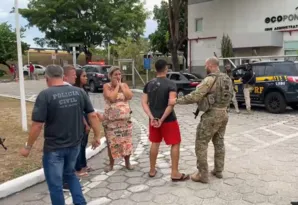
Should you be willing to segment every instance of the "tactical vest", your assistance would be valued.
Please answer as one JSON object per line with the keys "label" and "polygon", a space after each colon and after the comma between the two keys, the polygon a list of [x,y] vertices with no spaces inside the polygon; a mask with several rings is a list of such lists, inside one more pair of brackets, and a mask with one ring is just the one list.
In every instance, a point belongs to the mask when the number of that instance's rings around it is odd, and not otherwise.
{"label": "tactical vest", "polygon": [[233,87],[231,78],[226,74],[224,73],[213,73],[208,75],[211,76],[217,77],[215,84],[216,87],[214,92],[211,93],[207,95],[208,100],[210,104],[210,108],[225,108],[229,106],[233,96]]}

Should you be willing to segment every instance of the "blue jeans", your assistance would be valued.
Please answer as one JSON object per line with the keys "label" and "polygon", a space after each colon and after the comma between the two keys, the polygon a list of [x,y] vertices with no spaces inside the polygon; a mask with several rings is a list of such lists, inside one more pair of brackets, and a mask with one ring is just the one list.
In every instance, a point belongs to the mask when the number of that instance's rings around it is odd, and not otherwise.
{"label": "blue jeans", "polygon": [[82,169],[83,168],[87,167],[86,151],[86,147],[88,143],[88,137],[89,133],[85,133],[84,131],[84,135],[81,143],[81,147],[79,155],[78,155],[75,167],[76,172],[77,171],[81,171]]}
{"label": "blue jeans", "polygon": [[75,169],[74,169],[77,158],[80,151],[80,145],[75,147],[65,148],[50,152],[44,152],[43,159],[43,164],[46,181],[49,189],[52,205],[65,205],[65,201],[63,191],[63,181],[62,183],[63,178],[68,185],[73,199],[73,203],[76,205],[85,205],[87,204],[82,192],[82,188],[80,184],[79,180],[75,174]]}

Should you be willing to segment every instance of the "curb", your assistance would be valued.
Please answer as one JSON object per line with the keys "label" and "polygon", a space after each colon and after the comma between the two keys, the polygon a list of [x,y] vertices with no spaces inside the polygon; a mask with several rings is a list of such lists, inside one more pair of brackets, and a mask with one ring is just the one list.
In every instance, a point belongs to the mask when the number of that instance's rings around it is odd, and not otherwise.
{"label": "curb", "polygon": [[[0,199],[11,195],[21,191],[37,184],[45,181],[45,178],[43,168],[40,169],[32,172],[4,183],[0,184]],[[86,156],[87,160],[88,160],[99,153],[107,146],[106,139],[105,137],[101,139],[101,144],[97,149],[93,150],[92,150],[90,145],[86,150]],[[9,95],[5,94],[0,94],[0,97],[4,97],[16,99],[20,100],[20,97],[18,96]],[[29,98],[25,100],[34,103],[35,101],[34,97],[38,95],[34,95]],[[138,93],[143,93],[143,90],[139,89],[131,89],[133,92]],[[97,110],[95,111],[104,112],[101,110]]]}
{"label": "curb", "polygon": [[[6,182],[0,185],[0,199],[16,193],[21,191],[32,186],[42,182],[46,180],[45,179],[43,168],[40,169],[32,172],[22,176]],[[97,149],[93,150],[92,150],[90,145],[86,150],[86,158],[89,159],[101,152],[107,145],[105,136],[101,140],[101,144]],[[4,97],[16,99],[20,99],[21,98],[17,96],[5,95],[0,94],[0,97]],[[26,101],[31,102],[36,102],[32,99],[26,99]],[[103,111],[101,110],[95,110],[101,112]]]}

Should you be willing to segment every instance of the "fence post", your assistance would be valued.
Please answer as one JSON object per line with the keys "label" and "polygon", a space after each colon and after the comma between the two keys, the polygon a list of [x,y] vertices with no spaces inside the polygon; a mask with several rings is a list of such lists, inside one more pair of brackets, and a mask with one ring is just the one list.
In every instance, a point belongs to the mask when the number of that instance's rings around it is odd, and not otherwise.
{"label": "fence post", "polygon": [[135,79],[135,62],[133,59],[132,64],[132,80],[133,88],[135,89],[136,88]]}

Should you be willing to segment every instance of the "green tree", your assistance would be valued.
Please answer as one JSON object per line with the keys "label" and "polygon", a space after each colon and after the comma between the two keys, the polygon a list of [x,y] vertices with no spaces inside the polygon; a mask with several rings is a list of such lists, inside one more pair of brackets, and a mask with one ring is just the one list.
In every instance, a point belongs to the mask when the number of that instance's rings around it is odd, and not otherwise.
{"label": "green tree", "polygon": [[165,54],[169,52],[168,46],[169,36],[169,28],[168,9],[169,7],[167,2],[162,0],[160,8],[156,5],[154,6],[153,13],[153,19],[157,21],[157,30],[153,33],[149,35],[149,38],[151,42],[152,50],[155,51],[162,52],[160,53]]}
{"label": "green tree", "polygon": [[67,47],[68,43],[82,43],[82,50],[86,55],[86,61],[91,60],[92,54],[89,48],[93,46],[101,46],[105,42],[109,42],[114,41],[119,38],[125,38],[129,36],[137,40],[143,34],[145,26],[145,21],[148,15],[144,8],[144,4],[139,0],[54,0],[30,0],[27,9],[20,9],[21,15],[28,20],[29,24],[28,26],[36,26],[39,30],[45,34],[44,39],[36,39],[36,42],[42,45],[49,44],[53,46],[58,46]]}
{"label": "green tree", "polygon": [[150,48],[148,40],[141,38],[137,41],[136,41],[131,38],[126,38],[128,39],[120,39],[118,40],[118,44],[113,46],[114,50],[115,50],[118,57],[121,58],[135,58],[137,55],[138,57],[140,53],[145,53],[149,52],[149,48]]}
{"label": "green tree", "polygon": [[[16,35],[15,31],[11,28],[13,27],[7,23],[1,23],[0,26],[0,64],[2,64],[8,67],[9,68],[10,67],[8,63],[8,61],[12,61],[17,59],[17,50]],[[22,47],[22,52],[24,53],[25,51],[29,49],[29,45],[23,42],[21,43]],[[21,32],[21,37],[23,37],[23,34],[25,30],[22,27]]]}
{"label": "green tree", "polygon": [[118,44],[112,46],[113,54],[119,58],[125,58],[134,59],[135,61],[136,67],[138,68],[142,67],[143,63],[143,55],[147,54],[148,53],[150,49],[150,45],[147,39],[141,38],[136,41],[131,38],[126,38],[128,39],[120,39],[118,40]]}
{"label": "green tree", "polygon": [[186,0],[168,0],[169,4],[168,14],[169,22],[170,30],[169,28],[170,34],[169,49],[171,52],[173,67],[176,70],[180,70],[179,67],[178,50],[182,48],[183,44],[184,45],[184,50],[188,50],[186,48],[188,37],[187,33],[188,25],[188,1]]}
{"label": "green tree", "polygon": [[178,50],[185,52],[184,53],[184,57],[187,58],[187,13],[187,0],[169,0],[168,2],[163,0],[160,7],[155,6],[153,11],[154,17],[153,19],[157,21],[158,26],[156,32],[155,32],[149,36],[152,45],[153,51],[158,51],[164,54],[171,52],[173,68],[179,71],[179,67]]}
{"label": "green tree", "polygon": [[[222,58],[234,57],[233,47],[232,42],[229,36],[224,34],[223,35],[221,42],[221,52]],[[225,64],[229,61],[225,60],[224,63]]]}

